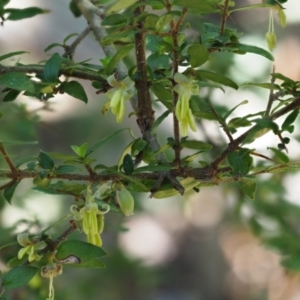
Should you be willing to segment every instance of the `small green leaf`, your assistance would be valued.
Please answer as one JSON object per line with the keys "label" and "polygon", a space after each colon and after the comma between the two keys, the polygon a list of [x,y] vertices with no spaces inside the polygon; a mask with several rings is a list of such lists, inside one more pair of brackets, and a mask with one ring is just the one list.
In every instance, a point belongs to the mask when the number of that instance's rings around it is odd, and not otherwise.
{"label": "small green leaf", "polygon": [[209,58],[209,53],[206,47],[200,44],[193,44],[188,48],[187,53],[189,54],[190,58],[190,63],[193,68],[199,67],[200,66],[206,62]]}
{"label": "small green leaf", "polygon": [[21,181],[12,181],[10,185],[4,189],[3,194],[4,198],[8,201],[7,202],[11,204],[11,200],[17,187],[20,182]]}
{"label": "small green leaf", "polygon": [[131,149],[131,153],[134,157],[136,155],[141,151],[145,149],[145,148],[148,144],[148,142],[140,138],[136,139],[132,144]]}
{"label": "small green leaf", "polygon": [[271,90],[271,89],[276,90],[280,90],[280,86],[276,84],[266,83],[257,83],[247,82],[242,84],[243,88],[245,86],[252,86],[259,87]]}
{"label": "small green leaf", "polygon": [[20,266],[13,268],[9,271],[3,276],[3,283],[2,281],[3,288],[7,290],[12,289],[18,288],[28,283],[38,271],[38,268],[30,266]]}
{"label": "small green leaf", "polygon": [[151,133],[154,134],[156,131],[158,127],[163,121],[171,112],[170,110],[166,110],[163,114],[158,117],[154,122],[151,129]]}
{"label": "small green leaf", "polygon": [[89,144],[85,143],[84,144],[80,146],[72,145],[71,146],[72,150],[79,156],[83,158],[87,156],[88,155],[87,153],[87,149],[88,145]]}
{"label": "small green leaf", "polygon": [[44,49],[44,52],[46,52],[55,47],[62,47],[63,49],[64,45],[57,43],[53,43],[49,45]]}
{"label": "small green leaf", "polygon": [[163,30],[165,27],[166,26],[171,22],[172,19],[173,21],[174,15],[170,13],[166,13],[162,15],[161,15],[156,23],[155,29],[159,32]]}
{"label": "small green leaf", "polygon": [[39,14],[49,13],[49,10],[42,9],[37,7],[27,7],[29,8],[21,9],[15,9],[13,8],[9,9],[5,9],[5,13],[9,13],[8,17],[5,19],[14,21],[33,17]]}
{"label": "small green leaf", "polygon": [[242,190],[249,198],[253,200],[255,197],[256,190],[257,186],[256,181],[256,177],[252,177],[248,176],[250,177],[243,177],[239,183],[240,186]]}
{"label": "small green leaf", "polygon": [[67,41],[71,38],[75,36],[77,36],[80,34],[76,33],[71,33],[73,34],[69,34],[63,41],[63,45],[65,45]]}
{"label": "small green leaf", "polygon": [[50,156],[44,152],[42,151],[40,151],[38,158],[40,167],[44,169],[51,170],[54,168],[54,162]]}
{"label": "small green leaf", "polygon": [[[23,256],[23,258],[22,259],[18,259],[18,257],[15,257],[11,259],[7,262],[7,267],[11,268],[19,266],[24,263],[26,262],[28,257],[27,256]],[[18,244],[17,241],[16,243]]]}
{"label": "small green leaf", "polygon": [[60,65],[61,61],[61,57],[59,53],[54,53],[49,60],[45,63],[44,70],[44,77],[47,82],[56,82],[59,74]]}
{"label": "small green leaf", "polygon": [[132,158],[129,154],[127,154],[124,156],[123,163],[123,169],[126,175],[131,175],[134,170],[134,164]]}
{"label": "small green leaf", "polygon": [[224,50],[229,50],[234,52],[235,51],[241,52],[250,53],[256,54],[264,57],[272,61],[274,61],[274,56],[273,58],[272,54],[265,50],[256,46],[249,45],[237,43],[233,43],[228,46],[224,47],[221,48]]}
{"label": "small green leaf", "polygon": [[172,169],[174,167],[170,165],[156,165],[154,166],[145,166],[138,168],[134,170],[134,174],[138,173],[149,172],[166,171],[168,171]]}
{"label": "small green leaf", "polygon": [[215,5],[210,2],[212,1],[206,0],[197,1],[193,0],[174,0],[173,3],[173,5],[180,5],[180,6],[188,8],[191,13],[203,14],[207,14],[209,13],[218,11]]}
{"label": "small green leaf", "polygon": [[0,61],[1,61],[8,58],[18,55],[26,53],[30,53],[26,51],[15,51],[17,52],[13,52],[0,56]]}
{"label": "small green leaf", "polygon": [[13,90],[11,90],[4,96],[3,101],[4,102],[10,102],[16,100],[16,98],[20,95],[21,91]]}
{"label": "small green leaf", "polygon": [[80,195],[85,189],[86,191],[86,185],[84,184],[72,183],[68,183],[61,181],[57,181],[59,182],[50,185],[47,189],[39,187],[36,187],[32,188],[33,190],[41,192],[48,194],[56,194],[54,195],[60,194],[67,195],[65,194]]}
{"label": "small green leaf", "polygon": [[79,267],[81,263],[82,265],[100,258],[106,255],[106,252],[101,248],[89,243],[77,240],[69,240],[60,244],[57,249],[56,257],[58,260],[62,260],[72,255],[75,256],[80,259],[80,264],[69,265],[72,266]]}
{"label": "small green leaf", "polygon": [[127,129],[125,128],[126,129],[121,129],[117,131],[102,139],[87,150],[86,155],[87,156],[91,154],[92,153],[97,150],[116,136],[117,135],[123,131]]}
{"label": "small green leaf", "polygon": [[237,151],[231,152],[230,152],[227,157],[228,162],[232,170],[234,176],[242,177],[247,175],[251,169],[253,163],[253,159],[250,155],[248,149],[242,148]]}
{"label": "small green leaf", "polygon": [[202,80],[200,79],[205,78],[212,81],[231,87],[235,89],[238,89],[238,85],[230,79],[220,74],[219,74],[204,70],[199,70],[196,72],[196,76],[198,80]]}
{"label": "small green leaf", "polygon": [[28,91],[32,93],[36,92],[35,91],[35,88],[33,83],[25,74],[14,72],[9,72],[0,76],[0,84],[8,88],[9,88],[20,91]]}
{"label": "small green leaf", "polygon": [[64,92],[71,96],[80,100],[87,104],[88,100],[88,99],[84,89],[81,84],[77,81],[68,81],[70,82],[64,81],[60,86],[60,91]]}
{"label": "small green leaf", "polygon": [[77,18],[81,16],[82,14],[77,5],[78,4],[75,4],[74,0],[71,0],[70,5],[69,3],[69,8],[73,14],[75,18],[76,17]]}
{"label": "small green leaf", "polygon": [[282,125],[282,130],[285,130],[289,128],[295,121],[299,114],[299,109],[296,109],[290,113],[286,118]]}
{"label": "small green leaf", "polygon": [[166,69],[169,67],[169,63],[170,61],[169,56],[165,54],[154,53],[150,55],[149,55],[147,59],[147,64],[153,69]]}
{"label": "small green leaf", "polygon": [[213,147],[212,145],[201,141],[193,140],[186,140],[180,143],[180,145],[184,148],[199,150],[204,151],[208,151],[212,149]]}
{"label": "small green leaf", "polygon": [[276,160],[280,163],[287,164],[289,161],[289,157],[283,152],[276,148],[270,147],[267,148],[270,149],[275,155],[275,160]]}
{"label": "small green leaf", "polygon": [[126,24],[127,22],[126,18],[119,14],[113,14],[106,16],[103,20],[101,24],[103,26],[122,26]]}
{"label": "small green leaf", "polygon": [[56,174],[71,173],[78,169],[76,166],[72,165],[62,165],[58,167],[55,171]]}
{"label": "small green leaf", "polygon": [[107,75],[111,75],[112,74],[115,67],[124,57],[128,55],[130,51],[134,48],[134,44],[129,44],[119,49],[114,56],[113,56],[108,64],[105,69],[106,69],[106,73]]}
{"label": "small green leaf", "polygon": [[171,90],[167,89],[166,87],[161,84],[156,83],[151,85],[151,90],[154,94],[159,100],[172,100],[173,98],[173,96]]}

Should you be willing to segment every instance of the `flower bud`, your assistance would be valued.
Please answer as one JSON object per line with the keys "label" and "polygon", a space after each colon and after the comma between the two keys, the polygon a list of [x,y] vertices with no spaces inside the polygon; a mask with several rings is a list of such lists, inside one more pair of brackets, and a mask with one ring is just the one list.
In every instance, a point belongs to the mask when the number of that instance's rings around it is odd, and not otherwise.
{"label": "flower bud", "polygon": [[270,51],[272,51],[276,46],[276,37],[275,32],[267,32],[266,37],[267,44]]}
{"label": "flower bud", "polygon": [[125,215],[125,216],[129,216],[133,214],[134,208],[134,201],[133,197],[129,191],[122,185],[121,188],[116,190],[116,197],[118,204],[119,204],[122,211]]}

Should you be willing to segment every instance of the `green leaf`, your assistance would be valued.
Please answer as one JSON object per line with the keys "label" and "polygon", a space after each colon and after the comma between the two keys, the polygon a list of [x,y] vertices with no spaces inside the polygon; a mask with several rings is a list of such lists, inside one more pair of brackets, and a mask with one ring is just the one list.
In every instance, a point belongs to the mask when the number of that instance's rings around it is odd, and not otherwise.
{"label": "green leaf", "polygon": [[61,57],[59,53],[54,53],[49,60],[45,63],[44,70],[44,77],[47,82],[56,82],[59,74],[59,72],[61,61]]}
{"label": "green leaf", "polygon": [[195,149],[195,150],[208,151],[212,149],[213,147],[212,145],[201,141],[193,140],[187,140],[183,141],[179,144],[184,148]]}
{"label": "green leaf", "polygon": [[122,26],[126,24],[127,22],[126,18],[119,14],[113,14],[106,16],[103,20],[101,24],[103,26]]}
{"label": "green leaf", "polygon": [[202,78],[205,78],[212,81],[231,87],[235,89],[238,89],[238,85],[234,82],[228,78],[220,74],[219,74],[204,70],[199,70],[197,71],[196,72],[196,76],[198,80],[202,80]]}
{"label": "green leaf", "polygon": [[252,124],[248,119],[237,117],[232,119],[228,122],[227,126],[231,128],[235,128],[251,126]]}
{"label": "green leaf", "polygon": [[36,92],[35,91],[35,88],[33,83],[27,76],[27,75],[15,72],[9,72],[0,76],[0,84],[8,88],[9,88],[20,91],[28,91],[32,93]]}
{"label": "green leaf", "polygon": [[9,186],[4,189],[3,194],[4,198],[8,201],[7,202],[11,204],[11,200],[17,187],[20,182],[21,181],[12,181],[12,182]]}
{"label": "green leaf", "polygon": [[4,102],[10,102],[16,100],[16,98],[20,95],[21,91],[13,90],[11,90],[4,96],[3,101]]}
{"label": "green leaf", "polygon": [[[23,256],[23,258],[22,259],[18,259],[18,257],[15,257],[11,259],[7,262],[7,267],[11,268],[19,266],[27,261],[28,256]],[[17,241],[16,244],[18,244]]]}
{"label": "green leaf", "polygon": [[13,52],[0,56],[0,61],[1,61],[8,58],[18,55],[26,53],[30,53],[26,51],[15,51],[17,52]]}
{"label": "green leaf", "polygon": [[172,92],[164,86],[161,84],[156,83],[151,85],[151,90],[154,94],[159,100],[172,100],[173,98]]}
{"label": "green leaf", "polygon": [[44,152],[42,151],[40,151],[38,158],[40,167],[44,169],[51,170],[54,168],[54,162],[50,156]]}
{"label": "green leaf", "polygon": [[259,3],[261,4],[257,4],[245,6],[239,7],[232,10],[230,10],[229,9],[228,14],[234,13],[233,12],[245,10],[249,10],[257,8],[261,8],[272,7],[272,5],[264,3]]}
{"label": "green leaf", "polygon": [[138,168],[134,170],[134,174],[138,173],[149,172],[167,171],[168,171],[174,168],[170,165],[155,165],[153,166],[145,166]]}
{"label": "green leaf", "polygon": [[29,157],[25,157],[18,159],[15,161],[14,162],[15,167],[17,168],[21,166],[22,164],[34,161],[37,161],[37,157],[35,156],[31,156]]}
{"label": "green leaf", "polygon": [[[70,264],[70,266],[80,267],[81,263],[83,266],[87,263],[98,259],[106,255],[106,252],[101,248],[92,244],[85,242],[77,240],[69,240],[60,244],[57,249],[56,258],[59,260],[63,260],[70,256],[74,256],[78,258],[81,262],[78,264]],[[93,267],[90,264],[89,267]],[[99,267],[99,265],[98,265],[94,267]]]}
{"label": "green leaf", "polygon": [[164,54],[155,53],[150,55],[149,55],[147,59],[147,64],[153,69],[166,69],[170,66],[169,65],[170,60],[168,55]]}
{"label": "green leaf", "polygon": [[67,41],[71,38],[75,36],[79,36],[79,34],[77,33],[71,33],[73,34],[69,34],[63,41],[63,45],[65,45]]}
{"label": "green leaf", "polygon": [[259,87],[271,90],[271,89],[276,90],[280,90],[280,86],[276,84],[266,83],[259,83],[245,82],[247,83],[243,83],[242,86],[252,86]]}
{"label": "green leaf", "polygon": [[162,31],[165,27],[166,26],[174,19],[174,14],[167,12],[169,13],[166,13],[160,16],[157,22],[156,21],[156,25],[155,28],[157,32],[158,32]]}
{"label": "green leaf", "polygon": [[55,172],[56,174],[71,173],[78,169],[76,166],[72,165],[63,165],[59,166],[58,168],[56,168]]}
{"label": "green leaf", "polygon": [[130,51],[134,48],[134,44],[129,44],[119,49],[116,53],[111,59],[105,69],[107,75],[111,75],[112,74],[115,67],[124,57],[128,55]]}
{"label": "green leaf", "polygon": [[69,3],[69,8],[73,14],[75,18],[76,17],[77,18],[81,16],[82,14],[77,5],[78,4],[75,4],[74,0],[71,0],[70,5]]}
{"label": "green leaf", "polygon": [[259,47],[255,46],[237,43],[233,43],[228,46],[224,47],[221,47],[221,49],[225,50],[243,52],[247,53],[251,53],[259,55],[264,57],[272,61],[274,61],[274,58],[271,53]]}
{"label": "green leaf", "polygon": [[68,194],[76,195],[80,195],[85,189],[86,191],[86,186],[85,184],[71,183],[66,183],[62,181],[58,181],[57,183],[53,184],[52,184],[47,188],[39,187],[35,187],[31,189],[33,190],[52,195],[70,195]]}
{"label": "green leaf", "polygon": [[72,150],[79,156],[83,158],[84,158],[88,155],[87,152],[88,143],[85,143],[80,146],[72,145],[71,146]]}
{"label": "green leaf", "polygon": [[132,158],[129,154],[127,154],[124,156],[123,163],[123,169],[126,175],[131,175],[134,170],[134,164]]}
{"label": "green leaf", "polygon": [[64,45],[57,43],[53,43],[49,45],[44,49],[44,52],[46,52],[55,47],[62,47],[63,49]]}
{"label": "green leaf", "polygon": [[141,151],[145,149],[145,148],[148,144],[149,143],[141,138],[136,139],[132,144],[131,147],[131,153],[134,157],[136,155]]}
{"label": "green leaf", "polygon": [[80,100],[87,104],[88,100],[88,99],[84,89],[81,84],[77,81],[68,81],[70,82],[64,81],[60,86],[60,91],[64,92],[71,96]]}
{"label": "green leaf", "polygon": [[270,147],[266,148],[269,149],[275,154],[275,160],[276,160],[280,163],[287,164],[289,161],[289,157],[283,152],[276,148]]}
{"label": "green leaf", "polygon": [[252,167],[253,159],[250,155],[248,149],[242,148],[238,151],[230,152],[227,157],[228,162],[232,170],[234,176],[242,177],[247,175]]}
{"label": "green leaf", "polygon": [[158,127],[163,121],[171,112],[170,110],[166,110],[163,114],[158,117],[154,122],[151,129],[151,133],[154,134],[156,131]]}
{"label": "green leaf", "polygon": [[246,195],[251,199],[253,200],[255,197],[256,190],[257,186],[256,181],[256,177],[252,177],[248,176],[250,177],[243,177],[239,182],[239,184],[241,188],[245,195]]}
{"label": "green leaf", "polygon": [[203,14],[207,14],[212,12],[216,12],[217,10],[215,5],[210,2],[212,1],[204,0],[199,1],[191,0],[174,0],[173,3],[175,5],[179,5],[183,7],[187,7],[191,13]]}
{"label": "green leaf", "polygon": [[299,112],[299,109],[296,109],[290,113],[286,118],[281,127],[283,131],[284,130],[285,130],[289,128],[295,121],[298,116]]}
{"label": "green leaf", "polygon": [[188,48],[187,53],[189,54],[190,58],[190,63],[193,68],[199,67],[200,66],[206,62],[209,58],[209,53],[206,47],[200,44],[193,44]]}
{"label": "green leaf", "polygon": [[123,131],[127,129],[128,128],[124,128],[117,131],[102,139],[87,150],[86,155],[87,156],[91,154],[92,153],[97,150],[111,140],[116,136]]}
{"label": "green leaf", "polygon": [[14,21],[33,17],[39,14],[49,13],[49,10],[42,9],[37,7],[27,7],[29,8],[21,9],[15,9],[13,8],[9,9],[5,9],[5,13],[9,13],[8,17],[5,19],[9,20],[13,20]]}
{"label": "green leaf", "polygon": [[9,271],[3,276],[3,283],[2,281],[3,288],[7,290],[12,289],[18,288],[28,283],[38,271],[38,268],[30,266],[20,266],[13,268]]}

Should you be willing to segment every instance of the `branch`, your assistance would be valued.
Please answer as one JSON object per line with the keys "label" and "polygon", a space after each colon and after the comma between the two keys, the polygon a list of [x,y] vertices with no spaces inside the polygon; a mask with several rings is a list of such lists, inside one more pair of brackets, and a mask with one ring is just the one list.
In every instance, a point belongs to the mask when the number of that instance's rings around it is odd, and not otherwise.
{"label": "branch", "polygon": [[228,15],[228,9],[230,0],[225,0],[224,3],[223,11],[222,15],[220,31],[220,34],[223,35],[225,31],[226,22]]}
{"label": "branch", "polygon": [[91,28],[89,25],[75,40],[70,46],[66,46],[65,48],[65,52],[62,56],[67,58],[72,59],[74,55],[76,48],[85,37],[90,33],[91,29]]}
{"label": "branch", "polygon": [[14,165],[5,149],[3,144],[0,141],[0,151],[4,158],[10,169],[13,173],[18,173],[18,170]]}
{"label": "branch", "polygon": [[[224,161],[228,154],[229,153],[237,149],[240,145],[248,136],[251,133],[256,129],[258,125],[254,125],[254,126],[241,135],[237,138],[228,144],[228,146],[215,160],[211,165],[213,168],[217,168],[218,165],[223,161]],[[300,108],[300,98],[296,98],[293,102],[279,110],[269,116],[269,119],[272,120],[278,119],[280,117],[297,108]]]}
{"label": "branch", "polygon": [[[107,82],[102,77],[95,72],[94,73],[86,71],[79,71],[75,69],[70,69],[64,70],[66,69],[62,68],[59,71],[59,76],[64,75],[68,77],[80,78],[81,79],[93,81],[103,81]],[[0,75],[11,72],[28,73],[34,73],[39,75],[43,75],[44,73],[44,66],[30,66],[32,65],[26,66],[4,66],[0,64]]]}

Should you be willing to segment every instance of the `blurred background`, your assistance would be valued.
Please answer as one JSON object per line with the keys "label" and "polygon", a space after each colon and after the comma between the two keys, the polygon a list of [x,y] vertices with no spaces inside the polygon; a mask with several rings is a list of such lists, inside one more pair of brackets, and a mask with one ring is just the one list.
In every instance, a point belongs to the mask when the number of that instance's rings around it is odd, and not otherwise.
{"label": "blurred background", "polygon": [[[204,188],[198,193],[190,193],[183,197],[174,197],[161,200],[149,199],[147,195],[135,194],[136,208],[135,215],[127,218],[115,213],[106,215],[106,223],[103,235],[104,249],[110,254],[103,259],[107,269],[82,270],[65,267],[63,275],[54,279],[56,299],[157,300],[300,300],[300,284],[297,272],[286,271],[281,265],[281,256],[291,252],[300,254],[299,233],[300,216],[299,199],[300,187],[298,173],[288,174],[277,173],[260,177],[255,201],[246,198],[236,184]],[[38,141],[38,145],[8,147],[9,154],[15,159],[43,151],[72,153],[70,145],[80,145],[87,141],[91,145],[119,128],[132,127],[134,134],[140,136],[134,116],[128,118],[121,124],[116,124],[113,115],[102,116],[101,109],[107,100],[104,95],[97,95],[89,82],[81,81],[89,97],[88,105],[66,95],[59,95],[45,102],[23,96],[14,102],[0,102],[0,109],[3,114],[0,124],[0,140]],[[66,36],[72,33],[80,33],[87,25],[84,17],[74,18],[69,9],[69,1],[28,0],[24,1],[11,0],[9,7],[20,8],[34,6],[50,9],[51,13],[16,22],[7,21],[0,28],[0,54],[22,50],[31,52],[20,57],[5,61],[5,65],[14,65],[18,58],[24,64],[47,60],[52,53],[60,51],[57,47],[45,54],[44,50],[50,43],[61,43]],[[12,242],[16,234],[29,228],[33,231],[43,229],[68,213],[73,201],[72,197],[48,195],[31,191],[32,182],[24,180],[18,188],[10,206],[0,195],[0,245]],[[295,80],[300,80],[300,41],[299,36],[300,22],[298,0],[290,0],[285,4],[288,28],[282,29],[275,15],[275,26],[278,44],[274,52],[276,71]],[[235,55],[228,53],[213,53],[205,68],[222,73],[240,84],[244,82],[269,82],[273,63],[257,55]],[[227,111],[247,98],[249,104],[240,106],[235,112],[236,116],[265,109],[269,91],[252,88],[240,88],[237,92],[228,88],[224,94],[221,90],[202,89],[200,97],[209,98],[220,109]],[[266,48],[265,35],[268,29],[269,9],[257,9],[232,14],[228,21],[228,26],[236,27],[243,33],[240,42]],[[217,123],[204,121],[198,123],[201,133],[192,135],[214,144],[212,155],[216,155],[226,146],[226,140]],[[129,142],[129,134],[125,132],[97,152],[99,162],[114,165]],[[11,292],[10,299],[46,299],[48,291],[48,281],[36,276],[28,287]],[[91,33],[78,47],[74,59],[79,62],[90,58],[92,63],[98,63],[103,54]],[[201,17],[190,15],[187,19],[192,26],[185,33],[193,39],[202,28],[204,22],[220,22],[220,16]],[[271,133],[250,146],[265,155],[271,155],[266,147],[276,147],[278,142]],[[5,263],[16,255],[18,246],[0,250],[0,270],[7,270]],[[289,155],[295,160],[299,160],[299,132],[297,128],[289,145]],[[171,120],[166,120],[166,125],[159,138],[163,145],[172,133]],[[68,226],[66,221],[50,233],[55,237]],[[261,2],[259,1],[236,0],[238,7]],[[0,158],[1,168],[6,168],[4,160]],[[73,237],[80,237],[80,233],[74,233]],[[132,110],[128,105],[126,114]],[[207,155],[202,160],[212,158]]]}

